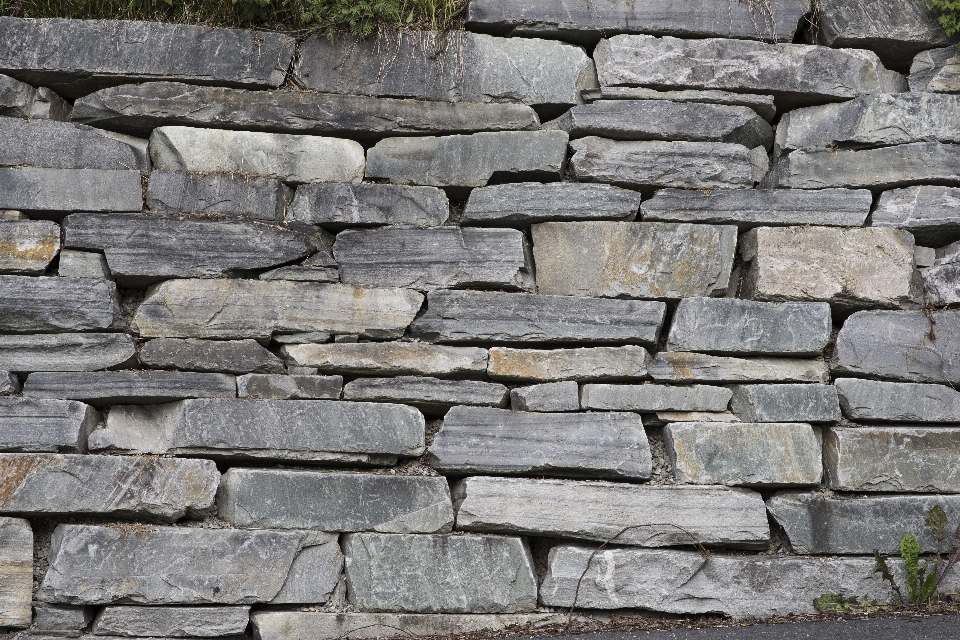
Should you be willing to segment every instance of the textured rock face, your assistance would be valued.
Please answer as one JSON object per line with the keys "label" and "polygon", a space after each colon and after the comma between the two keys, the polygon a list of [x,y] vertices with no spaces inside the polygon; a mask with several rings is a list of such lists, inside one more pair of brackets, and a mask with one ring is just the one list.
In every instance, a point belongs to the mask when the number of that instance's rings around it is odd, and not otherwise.
{"label": "textured rock face", "polygon": [[804,382],[826,383],[830,382],[830,370],[824,360],[806,360],[782,358],[743,358],[727,357],[685,352],[661,352],[655,356],[648,367],[648,371],[654,380],[665,382]]}
{"label": "textured rock face", "polygon": [[340,582],[344,563],[344,559],[338,543],[338,537],[334,534],[315,532],[307,532],[308,541],[314,545],[304,549],[295,559],[285,582],[279,593],[269,602],[273,604],[315,604],[327,602],[334,590]]}
{"label": "textured rock face", "polygon": [[0,624],[6,626],[23,627],[30,626],[32,619],[31,603],[32,597],[33,552],[33,534],[30,523],[24,519],[1,517],[0,522],[0,596]]}
{"label": "textured rock face", "polygon": [[216,637],[238,635],[244,632],[249,621],[250,607],[229,607],[204,606],[196,607],[168,607],[162,608],[134,606],[107,606],[97,616],[92,629],[95,635],[134,637]]}
{"label": "textured rock face", "polygon": [[[344,536],[343,543],[346,559],[346,579],[350,602],[361,611],[388,611],[430,613],[513,613],[533,610],[537,603],[537,586],[530,551],[521,539],[482,536],[398,535],[361,533]],[[418,571],[410,571],[411,566],[417,567]]]}
{"label": "textured rock face", "polygon": [[124,170],[65,169],[30,167],[0,168],[0,208],[45,211],[139,211],[142,206],[141,173],[136,169]]}
{"label": "textured rock face", "polygon": [[120,311],[115,283],[109,281],[81,278],[35,277],[7,275],[0,275],[0,331],[14,333],[71,331],[93,331],[113,328],[120,318]]}
{"label": "textured rock face", "polygon": [[465,226],[526,226],[530,224],[547,221],[604,219],[621,220],[634,220],[642,197],[638,193],[603,184],[564,183],[522,183],[498,185],[475,189],[471,192],[459,223]]}
{"label": "textured rock face", "polygon": [[841,416],[837,389],[831,385],[805,384],[781,384],[779,385],[737,385],[732,388],[733,395],[731,405],[732,412],[742,421],[758,423],[789,422],[834,422],[840,420]]}
{"label": "textured rock face", "polygon": [[479,407],[455,407],[447,413],[442,429],[436,436],[429,450],[429,464],[442,473],[461,475],[472,473],[493,473],[505,475],[524,474],[646,479],[651,475],[651,454],[640,416],[626,413],[531,413]]}
{"label": "textured rock face", "polygon": [[147,367],[188,371],[236,373],[284,373],[283,363],[274,355],[254,340],[216,341],[211,340],[158,338],[145,343],[140,352],[140,361]]}
{"label": "textured rock face", "polygon": [[529,350],[496,347],[490,350],[487,373],[491,379],[513,381],[606,380],[628,380],[648,377],[646,367],[650,357],[645,348],[634,346],[618,347],[599,347],[583,349]]}
{"label": "textured rock face", "polygon": [[918,243],[928,246],[940,246],[952,239],[960,237],[960,189],[941,186],[917,186],[903,189],[896,189],[882,193],[876,208],[871,217],[871,225],[879,227],[895,227],[908,230],[914,235]]}
{"label": "textured rock face", "polygon": [[161,403],[190,398],[236,397],[236,382],[233,376],[214,373],[191,373],[156,371],[108,371],[110,372],[54,373],[46,372],[30,374],[24,386],[24,395],[39,398],[59,398],[84,401],[98,406],[116,404],[146,404]]}
{"label": "textured rock face", "polygon": [[100,415],[89,406],[75,401],[52,400],[17,397],[0,397],[0,420],[4,426],[0,439],[0,450],[11,452],[85,452],[87,444],[87,436],[100,420]]}
{"label": "textured rock face", "polygon": [[353,226],[410,225],[421,227],[441,226],[449,217],[449,202],[442,190],[431,187],[418,187],[378,184],[309,184],[298,187],[294,200],[286,215],[286,220],[316,224],[333,231]]}
{"label": "textured rock face", "polygon": [[336,400],[340,398],[343,381],[342,376],[289,375],[267,374],[247,374],[236,378],[237,396],[241,398],[276,400],[325,399]]}
{"label": "textured rock face", "polygon": [[146,207],[157,213],[214,213],[270,221],[282,219],[286,205],[291,196],[290,189],[279,180],[231,173],[192,173],[156,170],[151,173],[146,195]]}
{"label": "textured rock face", "polygon": [[89,608],[81,606],[55,605],[36,603],[34,607],[35,619],[34,618],[35,629],[45,632],[56,631],[68,631],[79,632],[87,628],[93,620],[93,614]]}
{"label": "textured rock face", "polygon": [[930,384],[916,384],[887,382],[850,378],[838,378],[835,383],[844,415],[849,419],[858,420],[901,422],[936,422],[951,423],[960,422],[960,394],[949,386]]}
{"label": "textured rock face", "polygon": [[617,538],[617,544],[653,547],[691,544],[692,540],[708,545],[729,545],[748,548],[765,546],[769,539],[769,529],[761,496],[751,491],[718,487],[648,487],[615,483],[550,480],[471,477],[456,484],[452,492],[457,503],[457,529],[478,532],[543,535],[605,542],[628,527],[636,527],[625,532]]}
{"label": "textured rock face", "polygon": [[503,407],[506,403],[509,390],[502,384],[468,380],[444,380],[436,378],[413,376],[406,376],[397,378],[361,378],[348,383],[344,388],[344,400],[408,404],[431,416],[442,416],[453,406],[461,405]]}
{"label": "textured rock face", "polygon": [[923,282],[923,288],[926,304],[944,307],[960,302],[960,287],[958,287],[958,273],[960,273],[960,265],[953,263],[948,263],[920,270]]}
{"label": "textured rock face", "polygon": [[319,371],[356,375],[421,375],[443,377],[457,376],[480,377],[486,371],[488,355],[487,350],[473,347],[454,347],[424,344],[412,342],[386,343],[362,343],[306,344],[283,346],[281,350],[285,357],[298,366],[316,367]]}
{"label": "textured rock face", "polygon": [[601,100],[668,100],[674,102],[688,102],[749,107],[768,122],[772,121],[777,113],[773,96],[758,94],[747,94],[724,91],[710,90],[705,91],[694,90],[659,91],[654,89],[639,87],[605,86],[595,89],[583,90],[582,95],[586,102]]}
{"label": "textured rock face", "polygon": [[960,89],[960,63],[955,46],[948,46],[943,48],[933,49],[921,52],[914,59],[910,67],[909,84],[911,92],[957,93]]}
{"label": "textured rock face", "polygon": [[104,255],[100,253],[66,249],[60,251],[57,275],[61,277],[104,278],[109,279],[111,275]]}
{"label": "textured rock face", "polygon": [[726,410],[731,398],[731,391],[727,388],[702,385],[694,385],[686,387],[647,384],[636,385],[585,384],[581,390],[581,405],[583,409],[642,412],[687,411],[721,412]]}
{"label": "textured rock face", "polygon": [[0,74],[0,116],[34,119],[46,119],[64,121],[70,119],[71,105],[53,92],[46,88],[35,88],[6,75]]}
{"label": "textured rock face", "polygon": [[145,145],[143,140],[128,139],[134,146],[90,127],[48,120],[30,120],[0,117],[0,139],[3,147],[0,151],[0,166],[7,167],[26,166],[71,169],[111,170],[138,169],[145,172],[149,171],[145,156],[137,151],[136,146]]}
{"label": "textured rock face", "polygon": [[36,220],[0,220],[0,274],[41,275],[56,256],[60,247],[60,228],[55,222]]}
{"label": "textured rock face", "polygon": [[0,370],[0,396],[12,395],[17,393],[20,391],[21,387],[19,379],[14,373]]}
{"label": "textured rock face", "polygon": [[558,412],[580,411],[579,385],[573,381],[546,383],[511,389],[509,395],[511,409],[515,411]]}

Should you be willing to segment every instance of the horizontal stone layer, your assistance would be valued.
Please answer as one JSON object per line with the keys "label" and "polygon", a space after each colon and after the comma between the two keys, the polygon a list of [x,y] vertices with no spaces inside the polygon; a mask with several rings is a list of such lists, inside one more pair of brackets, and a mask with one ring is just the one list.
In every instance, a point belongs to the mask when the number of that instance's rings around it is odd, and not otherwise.
{"label": "horizontal stone layer", "polygon": [[292,191],[278,179],[231,173],[197,173],[155,170],[151,172],[145,198],[147,208],[158,213],[189,213],[220,214],[269,221],[281,220],[288,202],[292,197]]}
{"label": "horizontal stone layer", "polygon": [[90,406],[76,401],[41,399],[25,397],[0,397],[0,418],[4,427],[0,435],[0,451],[13,452],[75,452],[82,453],[86,451],[88,435],[101,420],[100,414]]}
{"label": "horizontal stone layer", "polygon": [[12,333],[90,331],[115,328],[121,318],[116,284],[110,281],[82,278],[34,277],[9,275],[0,275],[0,331]]}
{"label": "horizontal stone layer", "polygon": [[584,90],[580,93],[586,102],[601,100],[667,100],[675,102],[689,102],[749,107],[768,122],[772,121],[777,113],[774,97],[770,95],[740,93],[715,90],[674,90],[662,91],[641,87],[613,86],[604,86],[599,88]]}
{"label": "horizontal stone layer", "polygon": [[537,183],[523,182],[483,187],[472,190],[459,221],[461,226],[523,226],[546,221],[570,221],[603,219],[631,221],[636,217],[641,198],[639,193],[603,184],[572,183],[568,182],[552,183]]}
{"label": "horizontal stone layer", "polygon": [[960,423],[960,393],[948,386],[932,384],[917,384],[890,382],[851,378],[839,378],[834,381],[844,415],[851,420],[878,421],[911,423],[918,422]]}
{"label": "horizontal stone layer", "polygon": [[546,383],[511,389],[509,394],[510,402],[510,408],[515,411],[556,412],[567,412],[580,411],[580,394],[579,385],[574,381]]}
{"label": "horizontal stone layer", "polygon": [[88,126],[50,120],[27,120],[19,118],[0,117],[0,167],[43,167],[59,169],[114,170],[137,169],[147,174],[150,170],[146,150],[146,141],[113,134],[109,134]]}
{"label": "horizontal stone layer", "polygon": [[97,616],[91,629],[95,635],[130,637],[213,637],[240,635],[245,631],[250,619],[250,607],[239,606],[229,607],[204,606],[192,607],[180,607],[106,606]]}
{"label": "horizontal stone layer", "polygon": [[0,209],[65,212],[74,211],[107,211],[118,212],[139,211],[143,205],[140,170],[132,169],[114,170],[18,167],[14,168],[0,168]]}
{"label": "horizontal stone layer", "polygon": [[405,376],[396,378],[360,378],[346,384],[343,391],[344,400],[408,404],[417,408],[427,416],[442,416],[451,408],[458,405],[502,407],[507,404],[508,389],[502,384],[469,380],[448,380],[417,376]]}
{"label": "horizontal stone layer", "polygon": [[333,400],[340,399],[343,382],[342,376],[294,375],[268,374],[247,374],[236,378],[237,396],[243,398],[274,400],[328,399]]}
{"label": "horizontal stone layer", "polygon": [[575,349],[535,350],[495,347],[490,350],[487,374],[491,379],[508,381],[613,380],[628,380],[646,378],[649,353],[642,347],[629,345],[621,347],[599,347]]}
{"label": "horizontal stone layer", "polygon": [[142,347],[139,354],[140,361],[144,366],[153,368],[203,372],[280,374],[286,372],[279,358],[252,339],[240,340],[210,340],[196,339],[158,338],[146,342]]}
{"label": "horizontal stone layer", "polygon": [[583,409],[644,412],[680,411],[713,412],[721,412],[727,409],[731,396],[731,391],[726,388],[703,385],[675,386],[649,384],[635,385],[587,384],[581,390],[581,405]]}
{"label": "horizontal stone layer", "polygon": [[298,187],[292,204],[286,214],[286,220],[316,224],[328,229],[335,230],[356,226],[409,225],[429,227],[442,225],[449,217],[449,202],[442,190],[434,187],[418,187],[382,184],[358,184],[331,183],[327,184],[306,184]]}
{"label": "horizontal stone layer", "polygon": [[733,412],[741,421],[762,423],[779,422],[837,422],[841,417],[837,388],[831,385],[811,384],[774,384],[772,385],[737,385],[732,387],[733,397],[730,405]]}
{"label": "horizontal stone layer", "polygon": [[359,343],[307,344],[283,345],[281,352],[287,360],[297,366],[316,367],[320,372],[356,375],[417,375],[441,377],[459,376],[472,378],[481,377],[487,369],[488,353],[486,349],[471,347],[457,347],[427,344],[415,342],[364,342]]}
{"label": "horizontal stone layer", "polygon": [[814,359],[807,360],[786,358],[739,358],[684,352],[661,352],[655,356],[647,368],[653,380],[661,382],[712,382],[716,383],[759,382],[783,382],[828,383],[830,379],[830,370],[824,360]]}
{"label": "horizontal stone layer", "polygon": [[236,398],[236,381],[234,377],[224,374],[153,371],[107,371],[101,372],[31,373],[24,384],[24,395],[37,398],[52,398],[80,400],[96,405],[161,403],[190,398]]}

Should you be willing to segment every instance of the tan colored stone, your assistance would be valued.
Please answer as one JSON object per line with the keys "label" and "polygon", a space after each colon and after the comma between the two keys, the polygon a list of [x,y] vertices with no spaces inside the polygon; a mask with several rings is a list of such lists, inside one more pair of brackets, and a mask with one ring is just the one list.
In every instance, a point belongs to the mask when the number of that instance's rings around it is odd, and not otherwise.
{"label": "tan colored stone", "polygon": [[0,224],[0,273],[36,275],[41,275],[60,249],[60,228],[55,222],[39,220],[2,220]]}
{"label": "tan colored stone", "polygon": [[482,376],[487,366],[487,351],[481,348],[444,346],[413,342],[367,342],[361,343],[294,344],[282,346],[281,354],[296,366],[316,367],[320,372],[359,375],[424,375],[438,377],[462,376],[474,378]]}
{"label": "tan colored stone", "polygon": [[491,379],[514,381],[605,380],[628,380],[648,377],[646,366],[651,357],[643,347],[634,346],[547,350],[515,349],[498,347],[491,349],[487,373]]}
{"label": "tan colored stone", "polygon": [[31,625],[32,615],[31,606],[33,574],[33,533],[29,522],[24,519],[0,517],[0,627],[25,627]]}
{"label": "tan colored stone", "polygon": [[799,382],[830,383],[830,371],[825,361],[820,359],[762,358],[738,358],[683,352],[661,352],[652,360],[648,369],[653,380],[668,382]]}

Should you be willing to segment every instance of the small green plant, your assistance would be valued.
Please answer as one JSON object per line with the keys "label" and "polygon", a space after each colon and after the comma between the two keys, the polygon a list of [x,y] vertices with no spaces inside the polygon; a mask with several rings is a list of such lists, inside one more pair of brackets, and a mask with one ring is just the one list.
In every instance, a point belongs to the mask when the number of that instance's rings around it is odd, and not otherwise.
{"label": "small green plant", "polygon": [[856,598],[845,598],[839,594],[827,593],[814,600],[814,607],[819,611],[823,613],[868,613],[878,611],[880,607],[862,598],[859,602]]}
{"label": "small green plant", "polygon": [[939,12],[938,21],[944,29],[948,36],[953,36],[955,33],[960,32],[960,0],[927,0],[928,7]]}

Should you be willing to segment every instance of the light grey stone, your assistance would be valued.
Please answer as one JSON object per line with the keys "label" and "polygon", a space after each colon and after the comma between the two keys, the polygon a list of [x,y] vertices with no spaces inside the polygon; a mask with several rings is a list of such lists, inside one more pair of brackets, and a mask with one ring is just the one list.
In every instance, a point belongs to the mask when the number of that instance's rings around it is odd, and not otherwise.
{"label": "light grey stone", "polygon": [[487,373],[491,379],[510,381],[611,380],[633,380],[647,377],[647,365],[650,359],[649,353],[642,347],[630,345],[619,347],[599,347],[572,349],[538,350],[497,347],[490,349]]}
{"label": "light grey stone", "polygon": [[454,347],[408,342],[365,342],[361,343],[304,344],[281,346],[281,352],[287,360],[299,366],[316,367],[320,372],[353,375],[409,375],[443,377],[461,376],[474,378],[482,376],[487,369],[488,350],[474,347]]}
{"label": "light grey stone", "polygon": [[61,277],[88,278],[110,278],[111,274],[105,257],[102,253],[79,251],[69,249],[61,251],[59,257],[57,275]]}
{"label": "light grey stone", "polygon": [[42,167],[60,169],[118,170],[137,169],[148,174],[149,168],[145,156],[140,156],[133,146],[90,127],[51,120],[30,120],[0,117],[0,167]]}
{"label": "light grey stone", "polygon": [[216,637],[241,635],[247,627],[250,615],[250,607],[218,607],[214,606],[180,607],[106,606],[97,616],[92,628],[94,635],[130,637]]}
{"label": "light grey stone", "polygon": [[303,549],[295,559],[285,582],[280,591],[270,602],[270,604],[304,604],[317,605],[328,601],[341,580],[344,562],[344,558],[338,543],[338,538],[335,534],[324,533],[319,535],[319,544]]}
{"label": "light grey stone", "polygon": [[661,352],[656,355],[647,368],[653,380],[665,382],[712,382],[716,383],[759,382],[799,382],[830,383],[830,370],[825,361],[818,359],[764,358],[739,358],[684,352]]}
{"label": "light grey stone", "polygon": [[894,227],[909,230],[915,237],[917,242],[939,247],[953,239],[960,238],[960,188],[926,185],[886,191],[881,194],[876,208],[871,215],[871,225],[878,227]]}
{"label": "light grey stone", "polygon": [[936,260],[936,249],[929,247],[915,246],[915,263],[917,267],[930,267],[935,266]]}
{"label": "light grey stone", "polygon": [[736,385],[732,387],[733,396],[730,409],[742,422],[763,423],[786,422],[834,422],[840,420],[841,415],[837,389],[831,385],[809,384],[778,384],[774,385]]}
{"label": "light grey stone", "polygon": [[33,119],[45,119],[61,121],[68,120],[71,112],[71,105],[51,90],[43,87],[35,88],[6,75],[0,74],[0,116]]}
{"label": "light grey stone", "polygon": [[[301,333],[278,334],[274,334],[273,338],[273,342],[283,345],[288,344],[321,343],[327,342],[332,338],[330,334],[322,332],[299,332]],[[309,372],[295,371],[288,367],[288,370],[291,374],[296,373],[305,373],[310,374],[317,373],[315,369]]]}
{"label": "light grey stone", "polygon": [[924,300],[926,304],[937,307],[945,307],[960,302],[960,287],[958,287],[958,277],[960,277],[960,263],[949,263],[919,270],[923,282]]}
{"label": "light grey stone", "polygon": [[287,333],[316,331],[384,339],[400,337],[419,311],[424,297],[415,291],[398,289],[360,289],[345,285],[286,281],[224,280],[170,280],[151,288],[133,318],[133,327],[144,337],[260,338],[267,339],[275,332]]}
{"label": "light grey stone", "polygon": [[2,453],[0,457],[0,485],[3,489],[0,501],[0,513],[48,517],[58,515],[104,515],[114,517],[131,517],[163,522],[173,522],[185,516],[197,517],[212,513],[220,475],[212,461],[153,458],[125,456],[102,456],[63,454]]}
{"label": "light grey stone", "polygon": [[298,187],[292,204],[286,214],[286,220],[316,224],[333,231],[354,226],[408,225],[427,227],[443,225],[449,215],[449,202],[443,191],[437,188],[379,184],[306,184]]}
{"label": "light grey stone", "polygon": [[55,605],[40,603],[34,603],[34,629],[44,632],[63,631],[80,632],[88,627],[94,618],[93,611],[90,607]]}
{"label": "light grey stone", "polygon": [[61,169],[32,167],[0,168],[0,209],[20,209],[38,211],[140,211],[143,202],[140,171],[136,170]]}
{"label": "light grey stone", "polygon": [[509,390],[502,384],[470,380],[445,380],[429,377],[408,376],[396,378],[361,378],[348,383],[344,387],[344,400],[350,400],[372,402],[389,402],[412,405],[429,416],[442,416],[452,407],[458,405],[503,407],[506,403]]}
{"label": "light grey stone", "polygon": [[284,280],[300,282],[340,283],[339,269],[330,267],[291,265],[289,266],[281,267],[262,273],[257,278],[268,281],[275,280]]}
{"label": "light grey stone", "polygon": [[795,423],[672,423],[664,428],[664,440],[676,479],[681,483],[756,486],[798,486],[819,484],[823,473],[820,436],[809,424]]}
{"label": "light grey stone", "polygon": [[416,535],[390,535],[374,533],[354,533],[343,537],[349,600],[358,610],[433,613],[515,613],[534,610],[537,603],[537,586],[530,550],[522,539],[485,536]]}
{"label": "light grey stone", "polygon": [[60,227],[55,222],[40,220],[0,220],[0,273],[7,274],[42,275],[57,254],[60,248]]}
{"label": "light grey stone", "polygon": [[664,302],[586,298],[473,291],[433,291],[427,295],[427,311],[410,325],[414,337],[433,342],[458,343],[466,342],[525,343],[634,343],[651,346],[656,342],[666,309]]}
{"label": "light grey stone", "polygon": [[603,184],[584,184],[564,182],[546,184],[524,182],[484,187],[472,190],[458,224],[465,226],[527,226],[534,223],[549,221],[605,219],[632,221],[636,216],[641,198],[639,193]]}
{"label": "light grey stone", "polygon": [[1,517],[0,522],[0,585],[0,624],[4,627],[28,627],[33,619],[31,609],[33,574],[33,533],[30,523],[24,519]]}
{"label": "light grey stone", "polygon": [[565,381],[539,384],[511,389],[509,395],[511,409],[515,411],[556,412],[570,412],[579,411],[580,407],[579,394],[579,385],[573,381]]}
{"label": "light grey stone", "polygon": [[675,386],[648,384],[636,385],[585,384],[581,392],[581,405],[583,409],[612,411],[655,412],[673,411],[690,412],[725,412],[731,399],[731,392],[728,388],[703,385]]}
{"label": "light grey stone", "polygon": [[158,213],[190,213],[219,214],[270,221],[281,220],[293,193],[280,180],[236,173],[193,173],[158,170],[151,172],[146,194],[146,208]]}
{"label": "light grey stone", "polygon": [[[676,422],[739,422],[736,416],[729,412],[710,412],[688,411],[660,411],[655,414],[657,421],[666,424]],[[655,426],[653,419],[648,419],[647,426]]]}
{"label": "light grey stone", "polygon": [[834,383],[837,390],[844,415],[851,420],[902,422],[960,423],[960,393],[948,386],[933,384],[916,384],[878,381],[853,378],[837,378]]}
{"label": "light grey stone", "polygon": [[581,92],[583,98],[587,103],[598,100],[666,100],[683,103],[687,102],[749,107],[768,122],[772,121],[777,113],[773,95],[749,94],[715,90],[685,90],[663,91],[640,87],[605,86],[595,89],[588,89]]}
{"label": "light grey stone", "polygon": [[146,367],[187,371],[231,373],[237,374],[250,373],[276,374],[285,372],[281,360],[252,339],[228,341],[216,340],[158,338],[147,342],[140,351],[140,360]]}
{"label": "light grey stone", "polygon": [[824,433],[824,467],[826,483],[829,488],[838,491],[920,493],[960,493],[960,428],[890,427],[831,428]]}
{"label": "light grey stone", "polygon": [[240,376],[236,379],[237,395],[241,398],[276,400],[290,399],[291,400],[324,399],[339,400],[344,379],[340,376],[292,375],[258,374],[249,374]]}
{"label": "light grey stone", "polygon": [[132,336],[122,333],[59,333],[53,334],[0,335],[0,368],[19,372],[42,371],[92,371],[104,369],[125,363],[135,356],[136,350]]}
{"label": "light grey stone", "polygon": [[920,53],[914,58],[910,68],[909,82],[910,92],[960,93],[960,58],[955,45],[942,48],[931,49]]}
{"label": "light grey stone", "polygon": [[0,370],[0,396],[12,395],[20,393],[21,389],[19,378],[12,372]]}
{"label": "light grey stone", "polygon": [[35,332],[92,331],[115,328],[120,319],[120,310],[115,282],[82,278],[36,277],[9,275],[0,275],[0,332],[21,333]]}
{"label": "light grey stone", "polygon": [[51,372],[31,373],[24,384],[24,395],[29,397],[80,400],[98,406],[117,404],[155,404],[190,398],[236,397],[236,382],[234,376],[212,373],[194,373],[159,371],[129,371],[77,372]]}
{"label": "light grey stone", "polygon": [[436,435],[428,453],[428,464],[439,472],[454,475],[476,474],[521,475],[525,474],[593,477],[642,480],[651,477],[650,447],[639,415],[624,413],[538,413],[463,406],[451,409],[445,417],[441,431]]}

